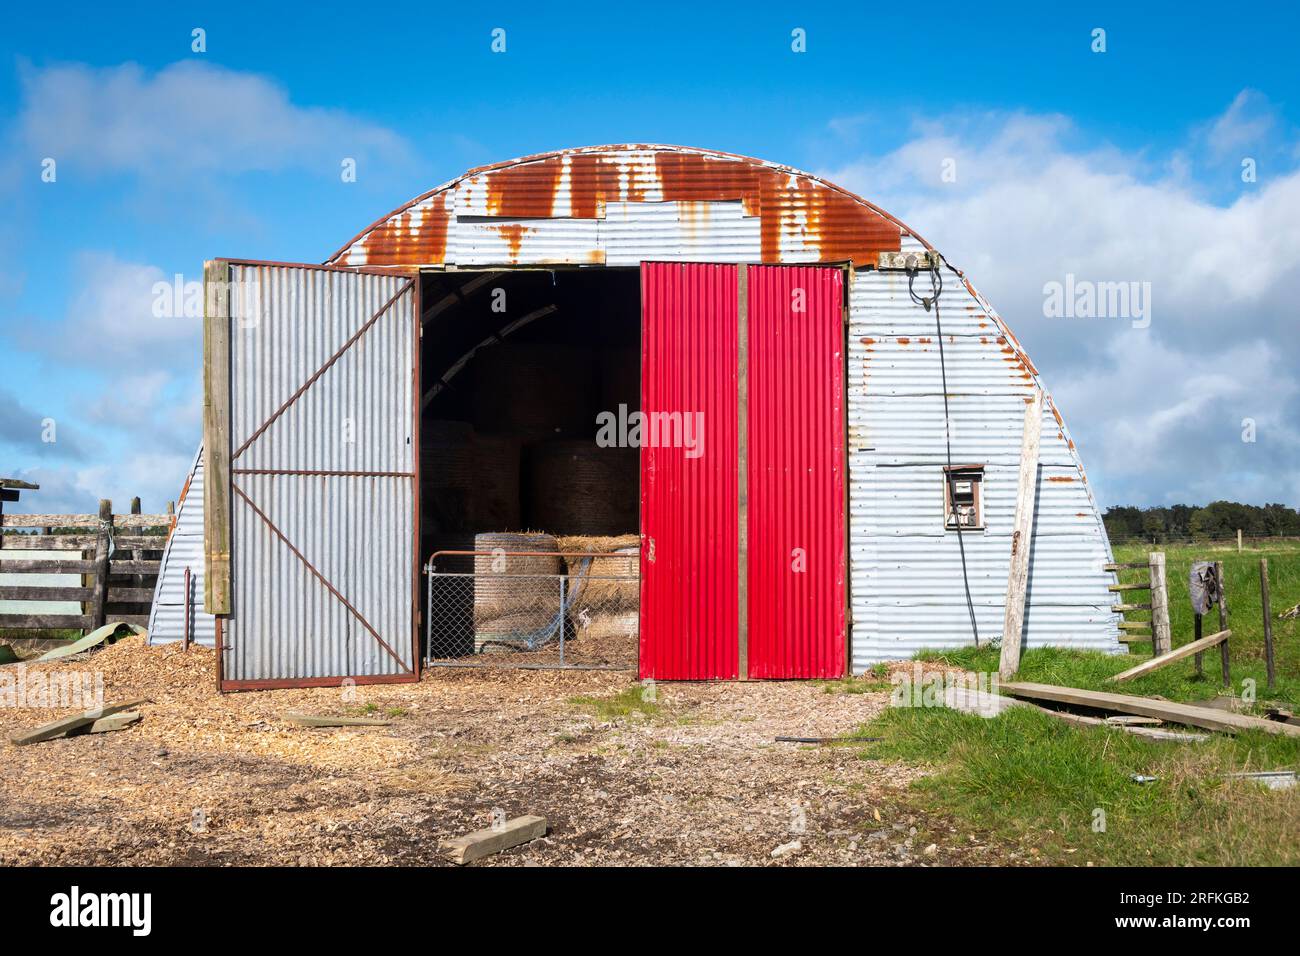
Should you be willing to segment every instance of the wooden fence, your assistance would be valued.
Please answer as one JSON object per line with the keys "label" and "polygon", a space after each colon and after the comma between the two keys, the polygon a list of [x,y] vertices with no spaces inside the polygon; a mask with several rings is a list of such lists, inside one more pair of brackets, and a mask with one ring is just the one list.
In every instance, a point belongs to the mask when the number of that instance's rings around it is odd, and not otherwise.
{"label": "wooden fence", "polygon": [[[0,601],[78,602],[81,613],[0,613],[0,629],[69,629],[92,630],[111,620],[146,626],[164,546],[174,520],[173,514],[139,514],[139,498],[132,501],[132,513],[113,515],[111,501],[101,500],[98,515],[55,514],[29,515],[0,513],[0,549],[6,556],[0,563],[0,573],[7,575],[78,575],[79,585],[0,585]],[[15,554],[21,552],[59,552],[58,556],[43,555],[27,559]]]}

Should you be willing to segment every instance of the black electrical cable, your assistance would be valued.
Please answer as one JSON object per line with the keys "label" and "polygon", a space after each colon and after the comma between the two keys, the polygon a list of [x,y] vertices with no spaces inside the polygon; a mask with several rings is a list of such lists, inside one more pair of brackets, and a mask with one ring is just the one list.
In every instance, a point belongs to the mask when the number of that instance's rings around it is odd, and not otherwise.
{"label": "black electrical cable", "polygon": [[[912,285],[916,274],[916,269],[908,269],[909,294],[913,301],[923,306],[928,313],[933,305],[936,322],[936,335],[938,339],[945,424],[946,467],[945,478],[948,492],[947,499],[949,506],[955,506],[951,445],[949,400],[946,376],[946,365],[939,302],[943,286],[942,276],[937,263],[932,263],[930,269],[932,292],[930,297],[917,296]],[[978,628],[970,587],[962,527],[959,517],[955,525],[959,546],[965,595],[975,646],[980,644]]]}

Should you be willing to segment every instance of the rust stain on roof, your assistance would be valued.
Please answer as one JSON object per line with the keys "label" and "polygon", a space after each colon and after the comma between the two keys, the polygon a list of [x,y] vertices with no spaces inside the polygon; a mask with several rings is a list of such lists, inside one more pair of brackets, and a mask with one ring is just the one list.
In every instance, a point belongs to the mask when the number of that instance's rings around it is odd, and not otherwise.
{"label": "rust stain on roof", "polygon": [[547,218],[553,215],[555,197],[563,166],[562,158],[557,155],[535,162],[505,167],[486,177],[487,192],[486,205],[488,215],[512,218]]}
{"label": "rust stain on roof", "polygon": [[[859,197],[807,173],[745,157],[680,148],[630,145],[560,151],[475,169],[377,221],[332,258],[331,263],[348,264],[359,245],[367,265],[435,265],[446,261],[448,223],[458,190],[463,191],[462,204],[472,201],[488,215],[514,219],[561,217],[579,219],[603,218],[607,202],[739,202],[747,215],[759,218],[761,262],[779,262],[793,250],[802,262],[812,249],[821,262],[851,261],[860,266],[875,264],[880,252],[901,250],[901,237],[908,232],[901,223]],[[567,192],[567,210],[560,198]]]}

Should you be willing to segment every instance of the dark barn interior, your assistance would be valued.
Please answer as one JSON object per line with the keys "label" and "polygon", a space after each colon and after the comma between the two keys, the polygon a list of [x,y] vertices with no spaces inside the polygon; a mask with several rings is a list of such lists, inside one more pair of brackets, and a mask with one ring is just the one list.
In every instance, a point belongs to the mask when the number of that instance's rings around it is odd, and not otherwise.
{"label": "dark barn interior", "polygon": [[638,408],[640,380],[640,303],[638,270],[603,268],[430,273],[422,277],[420,516],[424,555],[437,547],[460,546],[480,534],[528,531],[563,536],[614,537],[638,531],[638,451],[628,447],[599,447],[596,441],[598,412]]}

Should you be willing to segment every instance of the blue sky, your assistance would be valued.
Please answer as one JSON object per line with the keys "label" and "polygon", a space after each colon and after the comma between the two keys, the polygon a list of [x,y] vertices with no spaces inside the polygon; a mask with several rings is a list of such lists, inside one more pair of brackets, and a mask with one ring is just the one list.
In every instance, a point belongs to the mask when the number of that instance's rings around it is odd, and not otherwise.
{"label": "blue sky", "polygon": [[[1294,369],[1295,282],[1300,279],[1300,99],[1293,53],[1298,17],[1285,6],[1243,14],[1198,4],[1023,4],[994,14],[968,5],[793,8],[789,5],[495,5],[484,14],[463,6],[322,4],[302,5],[95,5],[74,14],[28,4],[9,12],[0,45],[0,430],[0,472],[41,482],[33,510],[91,510],[97,497],[142,495],[149,510],[176,496],[198,436],[198,323],[152,318],[148,290],[157,279],[198,278],[203,260],[217,255],[318,262],[383,212],[472,166],[563,146],[630,141],[680,143],[754,155],[824,174],[900,215],[967,272],[1023,339],[1067,415],[1102,504],[1231,498],[1300,504],[1300,382]],[[1151,328],[1045,318],[1042,286],[1066,275],[1152,283]],[[358,158],[358,182],[340,180],[340,157]],[[791,29],[807,30],[807,53],[791,52]],[[494,27],[506,29],[506,54],[489,50]],[[206,30],[206,53],[191,51],[193,28]],[[57,181],[41,181],[45,157],[56,159]],[[960,175],[942,182],[937,170],[951,157]],[[1091,51],[1095,27],[1106,29],[1106,52]],[[1243,157],[1257,164],[1256,181],[1242,182]],[[1256,422],[1256,441],[1241,441],[1244,420]],[[50,418],[58,440],[41,441]]]}

